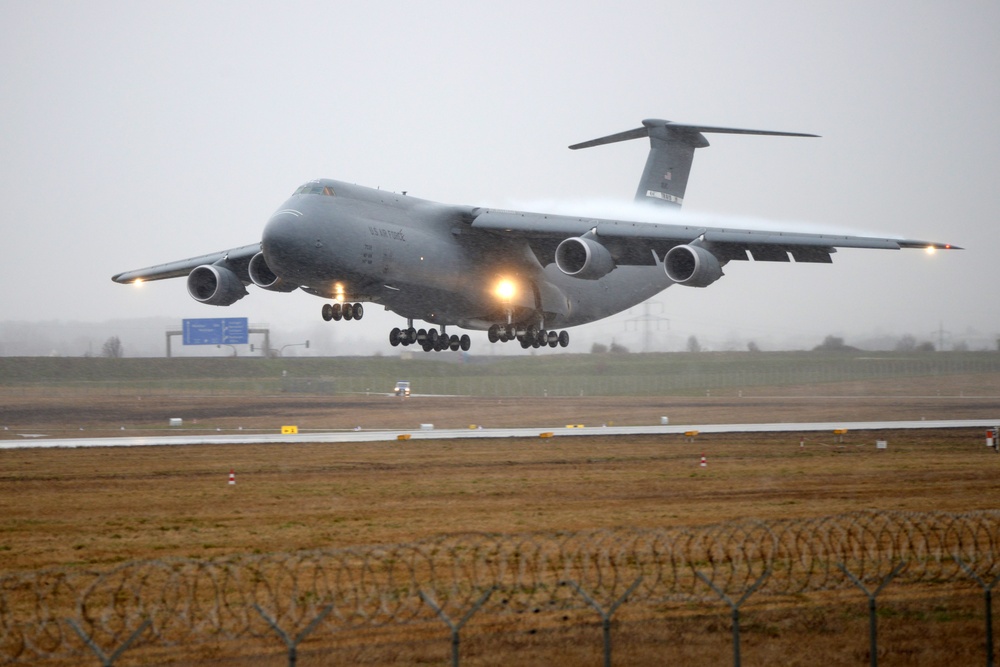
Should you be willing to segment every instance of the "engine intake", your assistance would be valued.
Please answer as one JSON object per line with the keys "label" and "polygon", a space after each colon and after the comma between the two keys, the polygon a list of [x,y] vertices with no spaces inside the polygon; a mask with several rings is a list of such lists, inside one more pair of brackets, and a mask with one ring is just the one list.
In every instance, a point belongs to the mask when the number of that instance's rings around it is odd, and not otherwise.
{"label": "engine intake", "polygon": [[596,280],[606,275],[615,268],[616,264],[607,248],[592,238],[584,237],[574,237],[563,240],[557,247],[555,253],[555,261],[557,266],[564,274],[578,278],[590,280]]}
{"label": "engine intake", "polygon": [[201,265],[192,270],[187,279],[187,288],[189,293],[195,300],[209,305],[226,306],[231,305],[248,294],[239,277],[229,269],[221,266],[211,265]]}
{"label": "engine intake", "polygon": [[668,278],[677,284],[694,287],[705,287],[713,283],[723,275],[721,264],[716,256],[707,249],[698,245],[679,245],[668,251],[664,259],[664,269]]}
{"label": "engine intake", "polygon": [[248,266],[248,271],[251,281],[257,286],[263,289],[279,292],[291,292],[298,288],[298,285],[288,283],[278,276],[272,271],[267,263],[263,253],[259,252],[252,257]]}

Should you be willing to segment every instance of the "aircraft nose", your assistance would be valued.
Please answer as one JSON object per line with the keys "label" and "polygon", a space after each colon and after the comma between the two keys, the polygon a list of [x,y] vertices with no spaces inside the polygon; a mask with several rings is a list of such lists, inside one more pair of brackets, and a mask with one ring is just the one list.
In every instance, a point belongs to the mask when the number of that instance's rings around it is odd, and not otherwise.
{"label": "aircraft nose", "polygon": [[303,223],[307,217],[302,211],[292,208],[282,208],[275,212],[265,225],[262,235],[262,249],[268,264],[280,274],[289,272],[294,266],[294,258],[301,253],[301,245],[303,237]]}

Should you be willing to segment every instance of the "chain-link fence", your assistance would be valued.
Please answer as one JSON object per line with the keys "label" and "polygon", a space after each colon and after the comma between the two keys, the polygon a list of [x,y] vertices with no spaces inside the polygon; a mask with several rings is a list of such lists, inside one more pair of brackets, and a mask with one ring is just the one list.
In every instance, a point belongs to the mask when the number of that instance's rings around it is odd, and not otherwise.
{"label": "chain-link fence", "polygon": [[416,543],[230,557],[208,561],[181,559],[135,561],[104,571],[65,569],[12,573],[0,577],[0,662],[30,664],[48,659],[91,660],[96,655],[105,665],[138,648],[191,647],[203,643],[283,638],[293,664],[297,645],[307,638],[442,621],[451,629],[457,662],[458,632],[473,613],[491,615],[595,608],[605,622],[607,661],[611,659],[607,633],[611,616],[623,604],[656,607],[688,600],[724,600],[732,607],[737,634],[739,605],[751,595],[784,595],[859,587],[872,599],[891,579],[894,586],[960,584],[981,587],[988,593],[1000,574],[1000,510],[969,513],[866,512],[798,520],[732,522],[710,526],[651,529],[628,528],[564,533],[446,535]]}

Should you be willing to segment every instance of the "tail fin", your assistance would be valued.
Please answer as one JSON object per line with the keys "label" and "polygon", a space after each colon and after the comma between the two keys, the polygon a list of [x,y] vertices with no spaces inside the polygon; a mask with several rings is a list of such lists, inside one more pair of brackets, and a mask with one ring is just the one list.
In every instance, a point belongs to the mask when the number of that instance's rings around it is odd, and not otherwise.
{"label": "tail fin", "polygon": [[569,146],[573,150],[649,136],[650,142],[650,152],[635,197],[635,201],[678,207],[682,205],[695,149],[710,145],[702,133],[750,134],[759,135],[810,137],[819,136],[810,134],[728,128],[682,124],[656,119],[643,120],[643,127]]}

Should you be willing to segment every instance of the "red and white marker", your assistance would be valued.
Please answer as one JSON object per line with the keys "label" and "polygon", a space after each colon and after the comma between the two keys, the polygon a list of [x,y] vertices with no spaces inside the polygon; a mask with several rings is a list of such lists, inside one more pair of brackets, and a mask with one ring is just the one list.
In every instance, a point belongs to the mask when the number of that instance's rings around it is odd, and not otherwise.
{"label": "red and white marker", "polygon": [[704,468],[707,467],[707,463],[706,456],[702,454],[700,463],[700,467]]}
{"label": "red and white marker", "polygon": [[230,485],[234,485],[236,484],[235,473],[233,469],[232,468],[230,474],[228,484]]}

